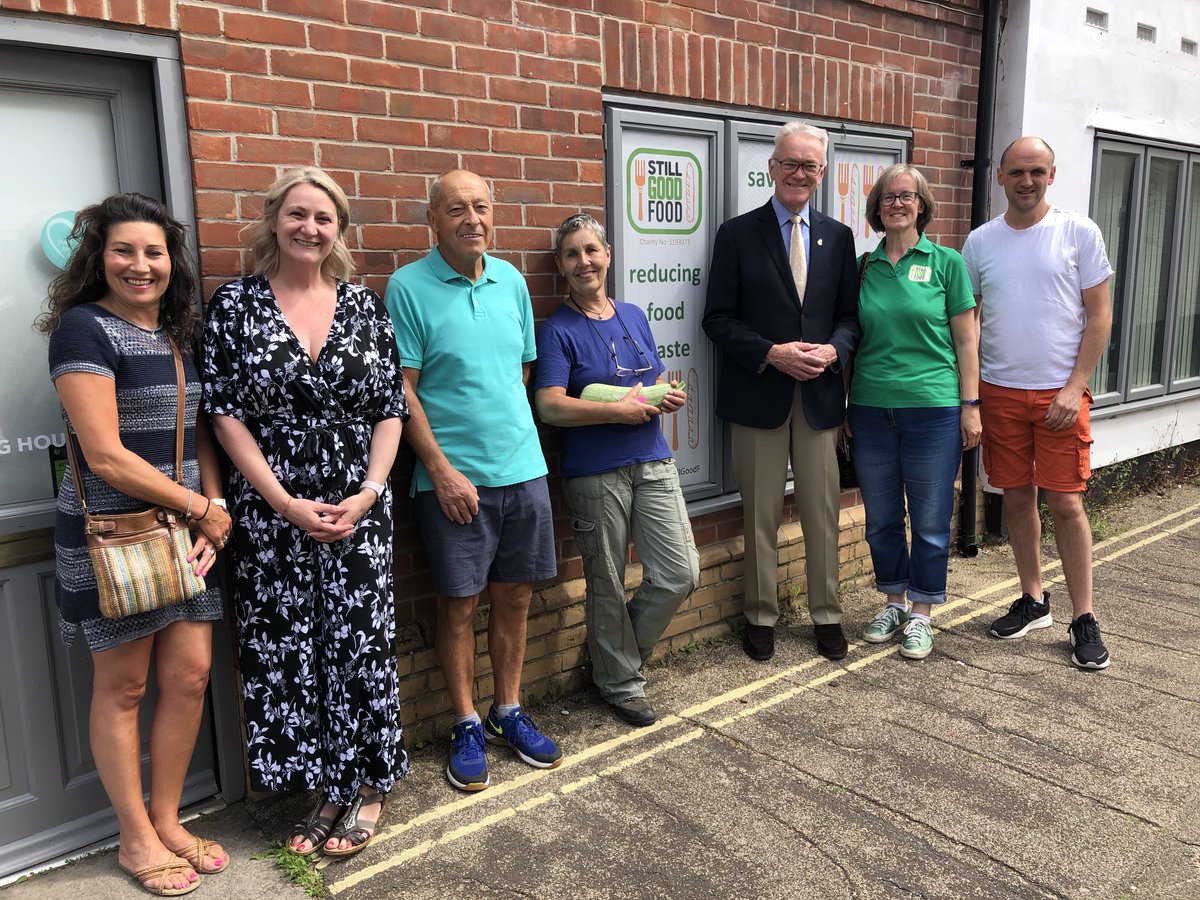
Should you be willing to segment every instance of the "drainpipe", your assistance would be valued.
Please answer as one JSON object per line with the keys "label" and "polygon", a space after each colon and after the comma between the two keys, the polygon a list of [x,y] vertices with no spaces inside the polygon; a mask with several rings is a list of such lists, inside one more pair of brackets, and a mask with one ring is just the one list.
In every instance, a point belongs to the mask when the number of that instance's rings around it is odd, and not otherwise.
{"label": "drainpipe", "polygon": [[[962,164],[973,166],[971,229],[983,225],[988,215],[988,203],[993,166],[990,155],[994,136],[994,114],[1000,41],[1001,0],[983,0],[984,12],[975,140],[975,158]],[[974,557],[978,551],[976,535],[978,476],[978,447],[963,452],[959,517],[959,553],[966,558]]]}

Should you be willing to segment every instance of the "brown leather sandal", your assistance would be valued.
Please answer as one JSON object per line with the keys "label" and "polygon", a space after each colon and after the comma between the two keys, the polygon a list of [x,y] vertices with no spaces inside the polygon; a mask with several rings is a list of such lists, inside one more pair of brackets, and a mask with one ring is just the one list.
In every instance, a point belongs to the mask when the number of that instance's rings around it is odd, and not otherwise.
{"label": "brown leather sandal", "polygon": [[[189,863],[178,860],[171,862],[147,867],[136,872],[117,862],[119,868],[139,883],[142,889],[148,893],[158,896],[180,896],[190,893],[200,886],[201,880],[198,878],[187,886],[179,888],[165,887],[165,881],[171,876],[185,873],[195,868]],[[157,878],[157,887],[152,887],[149,883]]]}
{"label": "brown leather sandal", "polygon": [[[291,852],[303,857],[308,857],[322,848],[340,814],[340,810],[332,816],[321,816],[321,812],[328,801],[322,797],[313,809],[305,819],[293,826],[292,832],[288,836],[285,846]],[[295,838],[302,838],[308,841],[312,845],[308,851],[300,851],[292,848],[292,843]]]}
{"label": "brown leather sandal", "polygon": [[210,857],[211,848],[218,846],[216,842],[197,837],[193,842],[179,849],[171,850],[175,855],[187,861],[198,874],[205,875],[212,875],[221,873],[228,868],[229,859],[228,852],[215,868],[207,868],[203,866],[204,861],[211,858],[213,862],[217,861],[216,857]]}
{"label": "brown leather sandal", "polygon": [[[371,843],[377,831],[387,805],[387,795],[379,792],[374,792],[367,794],[358,793],[327,839],[344,839],[350,841],[351,846],[343,849],[331,849],[325,845],[324,855],[334,857],[348,857],[359,853]],[[363,806],[375,805],[377,800],[379,805],[379,813],[372,826],[364,827],[358,824],[358,816]]]}

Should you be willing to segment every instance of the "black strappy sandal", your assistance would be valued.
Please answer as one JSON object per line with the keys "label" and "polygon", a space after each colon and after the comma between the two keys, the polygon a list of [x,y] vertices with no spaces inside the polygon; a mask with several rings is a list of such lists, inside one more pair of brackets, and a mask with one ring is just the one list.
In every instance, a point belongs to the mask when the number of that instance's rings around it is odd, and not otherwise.
{"label": "black strappy sandal", "polygon": [[[359,793],[347,809],[326,841],[333,839],[344,839],[350,841],[350,846],[343,849],[332,849],[325,847],[324,854],[333,857],[348,857],[359,853],[369,845],[377,832],[387,804],[387,795],[379,792],[367,794]],[[372,827],[363,827],[358,825],[358,817],[363,805],[374,805],[377,800],[379,804],[379,813]]]}
{"label": "black strappy sandal", "polygon": [[[320,815],[327,802],[325,798],[321,798],[313,809],[304,820],[295,824],[287,839],[286,846],[291,852],[303,857],[309,856],[321,849],[328,838],[340,813],[324,817]],[[306,851],[297,850],[292,847],[292,843],[297,837],[308,841],[312,845],[310,849]]]}

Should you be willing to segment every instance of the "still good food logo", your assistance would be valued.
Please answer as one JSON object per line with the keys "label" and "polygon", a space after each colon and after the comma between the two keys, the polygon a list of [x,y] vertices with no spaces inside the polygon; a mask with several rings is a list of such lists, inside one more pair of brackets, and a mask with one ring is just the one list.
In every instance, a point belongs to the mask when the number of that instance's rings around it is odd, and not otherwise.
{"label": "still good food logo", "polygon": [[646,234],[690,234],[698,228],[702,213],[702,174],[699,160],[690,152],[645,148],[639,148],[630,155],[627,162],[626,185],[626,206],[630,223],[636,232]]}

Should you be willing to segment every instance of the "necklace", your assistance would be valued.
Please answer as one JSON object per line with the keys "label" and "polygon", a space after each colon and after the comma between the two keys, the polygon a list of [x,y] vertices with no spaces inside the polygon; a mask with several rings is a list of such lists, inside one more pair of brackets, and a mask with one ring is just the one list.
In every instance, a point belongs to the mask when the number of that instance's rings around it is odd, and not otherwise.
{"label": "necklace", "polygon": [[96,304],[112,315],[148,334],[154,340],[159,340],[159,333],[163,327],[161,315],[156,316],[153,324],[143,324],[143,322],[135,321],[133,317],[128,317],[106,297],[96,300]]}
{"label": "necklace", "polygon": [[[602,320],[604,312],[612,305],[611,301],[606,297],[605,302],[599,311],[593,311],[585,308],[576,300],[572,294],[569,294],[567,300],[586,318],[593,318],[597,320]],[[613,306],[614,311],[615,313],[615,306]]]}

